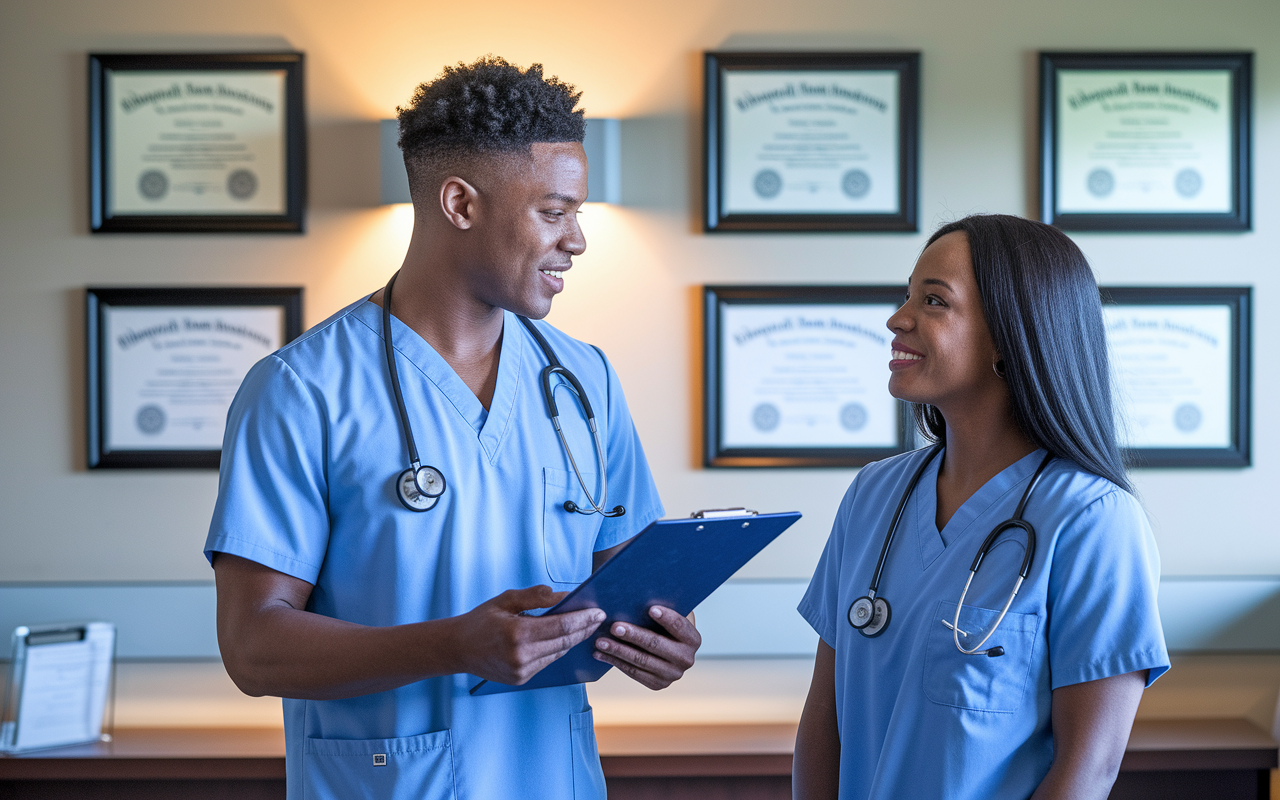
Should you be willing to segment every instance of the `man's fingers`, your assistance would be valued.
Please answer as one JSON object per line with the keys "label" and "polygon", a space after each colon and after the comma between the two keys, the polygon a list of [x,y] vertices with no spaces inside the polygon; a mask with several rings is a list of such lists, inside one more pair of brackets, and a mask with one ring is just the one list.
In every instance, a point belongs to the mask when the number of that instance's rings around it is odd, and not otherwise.
{"label": "man's fingers", "polygon": [[653,674],[609,653],[597,650],[593,655],[598,660],[613,666],[643,685],[653,690],[660,690],[670,685],[673,681]]}
{"label": "man's fingers", "polygon": [[583,631],[589,632],[594,630],[605,621],[606,615],[602,609],[586,609],[577,611],[539,617],[535,619],[546,632],[546,638],[571,636]]}
{"label": "man's fingers", "polygon": [[[602,637],[596,644],[597,653],[612,657],[614,664],[623,663],[639,671],[653,676],[668,683],[678,679],[683,675],[684,668],[662,653]],[[631,674],[630,670],[624,670]]]}
{"label": "man's fingers", "polygon": [[675,640],[698,647],[701,645],[701,636],[691,620],[667,607],[661,606],[652,606],[649,611],[650,617],[660,624]]}
{"label": "man's fingers", "polygon": [[605,619],[605,613],[598,609],[587,609],[553,616],[533,617],[520,621],[526,627],[525,637],[533,657],[538,658],[549,656],[556,658],[591,635]]}
{"label": "man's fingers", "polygon": [[541,585],[523,589],[509,590],[501,595],[503,607],[517,612],[540,608],[545,608],[553,606],[566,596],[567,592],[557,592],[545,585]]}
{"label": "man's fingers", "polygon": [[[624,623],[614,623],[609,631],[617,640],[634,645],[629,650],[642,653],[648,660],[659,660],[667,662],[675,668],[676,672],[673,676],[672,681],[693,665],[696,648],[700,642],[678,641],[638,626]],[[599,649],[609,649],[610,644],[615,646],[615,652],[628,652],[617,649],[617,643],[602,639],[596,644]],[[665,675],[667,670],[651,668],[643,661],[638,664],[643,668]],[[698,636],[697,632],[690,627],[693,635]],[[666,614],[675,614],[668,610]]]}

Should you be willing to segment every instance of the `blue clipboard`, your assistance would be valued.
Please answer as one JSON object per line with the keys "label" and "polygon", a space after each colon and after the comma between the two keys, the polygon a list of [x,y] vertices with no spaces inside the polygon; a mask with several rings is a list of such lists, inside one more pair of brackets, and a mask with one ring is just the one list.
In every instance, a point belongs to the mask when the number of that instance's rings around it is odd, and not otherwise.
{"label": "blue clipboard", "polygon": [[593,658],[596,640],[606,635],[613,622],[624,622],[657,631],[664,630],[647,615],[651,605],[664,605],[685,616],[774,539],[801,517],[799,512],[764,514],[736,509],[700,512],[687,519],[660,520],[653,522],[558,604],[542,613],[551,614],[601,607],[608,616],[597,631],[519,687],[481,679],[469,692],[476,696],[597,681],[612,667]]}

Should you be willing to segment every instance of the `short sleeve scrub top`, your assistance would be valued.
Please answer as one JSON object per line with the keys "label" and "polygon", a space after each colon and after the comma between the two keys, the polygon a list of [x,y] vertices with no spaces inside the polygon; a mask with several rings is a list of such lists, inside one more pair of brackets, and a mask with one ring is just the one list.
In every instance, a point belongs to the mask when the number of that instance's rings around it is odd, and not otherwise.
{"label": "short sleeve scrub top", "polygon": [[[866,593],[892,516],[911,478],[929,451],[924,449],[865,466],[847,491],[815,574],[798,610],[835,652],[835,691],[841,752],[839,796],[844,800],[943,797],[953,800],[1030,797],[1045,776],[1052,761],[1051,691],[1059,687],[1147,669],[1150,683],[1170,667],[1155,599],[1160,566],[1153,537],[1143,508],[1129,492],[1060,458],[1049,462],[1022,515],[1036,530],[1038,543],[1030,574],[998,630],[983,647],[1004,647],[1004,656],[964,655],[957,650],[949,627],[977,549],[995,526],[1010,518],[1046,452],[1040,449],[1006,468],[968,499],[940,531],[936,525],[936,481],[945,452],[928,465],[903,512],[878,591],[892,606],[891,622],[877,638],[866,638],[847,621],[849,605]],[[965,647],[972,647],[990,628],[1013,587],[1025,553],[1025,537],[1016,530],[1003,534],[983,561],[961,608],[959,629],[974,635]]]}
{"label": "short sleeve scrub top", "polygon": [[[391,321],[399,375],[419,454],[445,474],[447,489],[433,509],[419,514],[402,507],[393,484],[408,462],[383,352],[381,308],[364,300],[344,310],[253,367],[229,411],[217,503],[204,552],[234,554],[313,584],[308,611],[370,626],[389,626],[460,615],[508,589],[547,584],[558,590],[573,587],[591,574],[593,553],[625,542],[663,511],[616,375],[600,352],[538,322],[559,358],[580,379],[595,411],[608,467],[608,503],[626,505],[626,515],[610,519],[567,512],[565,500],[590,507],[548,417],[539,379],[547,359],[512,313],[505,314],[495,392],[488,411],[429,343],[394,317]],[[585,689],[581,685],[477,697],[468,694],[478,677],[460,674],[419,681],[394,690],[336,701],[284,699],[289,800],[332,798],[604,798],[604,786]],[[598,459],[579,404],[557,388],[561,424],[587,485],[599,501]]]}

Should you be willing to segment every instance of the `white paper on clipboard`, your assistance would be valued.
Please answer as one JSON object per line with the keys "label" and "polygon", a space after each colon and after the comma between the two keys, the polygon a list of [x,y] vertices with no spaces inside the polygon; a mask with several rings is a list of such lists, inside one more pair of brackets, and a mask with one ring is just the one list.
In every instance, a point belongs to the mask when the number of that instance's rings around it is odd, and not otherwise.
{"label": "white paper on clipboard", "polygon": [[113,624],[104,621],[74,624],[20,627],[13,631],[13,659],[5,693],[4,712],[0,722],[0,752],[19,752],[96,741],[102,738],[104,716],[110,692],[116,631]]}

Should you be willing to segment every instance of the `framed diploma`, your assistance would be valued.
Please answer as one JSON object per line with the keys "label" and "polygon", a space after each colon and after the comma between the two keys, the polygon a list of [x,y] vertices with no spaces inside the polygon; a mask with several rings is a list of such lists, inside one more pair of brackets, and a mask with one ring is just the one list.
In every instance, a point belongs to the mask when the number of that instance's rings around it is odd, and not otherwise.
{"label": "framed diploma", "polygon": [[905,297],[905,286],[707,286],[704,290],[705,387],[704,392],[704,466],[712,467],[853,467],[910,449],[910,407],[888,394],[891,334],[884,325]]}
{"label": "framed diploma", "polygon": [[704,225],[705,231],[916,231],[920,53],[778,53],[710,52],[705,54],[705,202]]}
{"label": "framed diploma", "polygon": [[89,55],[90,223],[93,232],[302,232],[305,195],[305,123],[303,101],[303,54],[290,53],[180,54],[93,54]]}
{"label": "framed diploma", "polygon": [[1157,53],[1133,54],[1044,52],[1040,54],[1041,219],[1065,230],[1116,231],[1242,231],[1251,229],[1251,178],[1250,157],[1252,53]]}
{"label": "framed diploma", "polygon": [[89,468],[218,468],[228,406],[251,366],[301,334],[302,288],[221,288],[88,288],[86,294],[88,461]]}
{"label": "framed diploma", "polygon": [[1251,289],[1247,287],[1192,287],[1160,288],[1104,287],[1104,316],[1116,380],[1116,396],[1120,435],[1136,467],[1242,467],[1250,465],[1250,369]]}

